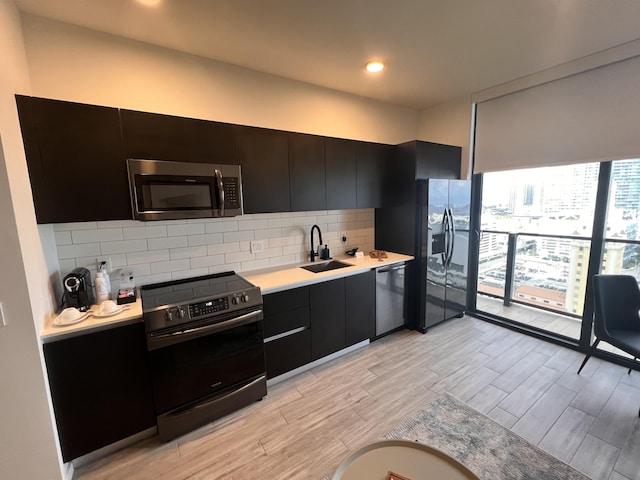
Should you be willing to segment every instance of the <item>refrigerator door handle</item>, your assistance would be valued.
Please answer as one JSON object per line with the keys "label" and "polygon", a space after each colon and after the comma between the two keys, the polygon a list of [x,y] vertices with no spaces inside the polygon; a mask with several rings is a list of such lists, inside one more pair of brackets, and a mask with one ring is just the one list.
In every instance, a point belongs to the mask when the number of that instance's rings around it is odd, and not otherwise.
{"label": "refrigerator door handle", "polygon": [[452,210],[449,207],[448,212],[448,218],[450,223],[449,234],[450,238],[449,245],[449,251],[448,255],[447,266],[450,266],[452,260],[455,242],[455,235],[456,233],[454,219]]}
{"label": "refrigerator door handle", "polygon": [[448,221],[447,217],[448,213],[446,207],[443,212],[442,222],[442,228],[444,235],[445,241],[444,250],[441,254],[441,258],[443,266],[446,266],[448,250]]}

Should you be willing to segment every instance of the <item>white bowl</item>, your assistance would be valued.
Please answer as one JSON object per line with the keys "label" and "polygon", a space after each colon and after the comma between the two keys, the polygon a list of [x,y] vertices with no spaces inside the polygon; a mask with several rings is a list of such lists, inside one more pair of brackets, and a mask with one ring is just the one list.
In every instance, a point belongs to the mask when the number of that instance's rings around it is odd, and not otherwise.
{"label": "white bowl", "polygon": [[102,316],[111,314],[112,313],[116,311],[120,308],[114,301],[110,300],[105,300],[99,305],[98,314]]}
{"label": "white bowl", "polygon": [[63,310],[59,316],[59,318],[63,321],[67,322],[68,321],[72,321],[78,319],[84,315],[86,315],[84,313],[79,311],[77,308],[73,307],[68,307]]}

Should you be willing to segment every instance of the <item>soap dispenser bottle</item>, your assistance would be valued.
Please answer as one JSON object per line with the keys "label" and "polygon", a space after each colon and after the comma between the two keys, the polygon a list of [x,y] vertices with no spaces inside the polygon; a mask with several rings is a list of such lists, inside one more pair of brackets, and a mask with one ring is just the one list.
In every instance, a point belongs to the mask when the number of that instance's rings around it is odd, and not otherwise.
{"label": "soap dispenser bottle", "polygon": [[96,293],[96,301],[98,305],[105,301],[109,299],[109,292],[105,275],[104,271],[101,270],[96,273],[94,284]]}

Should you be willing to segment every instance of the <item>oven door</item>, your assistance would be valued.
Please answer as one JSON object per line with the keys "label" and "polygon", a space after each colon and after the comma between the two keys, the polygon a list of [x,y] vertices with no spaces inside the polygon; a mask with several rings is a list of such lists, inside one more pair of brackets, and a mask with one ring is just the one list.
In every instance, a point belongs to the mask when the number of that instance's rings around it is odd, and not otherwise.
{"label": "oven door", "polygon": [[265,374],[265,359],[264,355],[262,309],[257,310],[236,312],[228,317],[208,319],[212,323],[201,323],[195,326],[183,325],[176,330],[166,329],[159,332],[149,333],[147,337],[154,398],[158,415],[180,407],[212,397],[226,390],[231,390],[248,381]]}

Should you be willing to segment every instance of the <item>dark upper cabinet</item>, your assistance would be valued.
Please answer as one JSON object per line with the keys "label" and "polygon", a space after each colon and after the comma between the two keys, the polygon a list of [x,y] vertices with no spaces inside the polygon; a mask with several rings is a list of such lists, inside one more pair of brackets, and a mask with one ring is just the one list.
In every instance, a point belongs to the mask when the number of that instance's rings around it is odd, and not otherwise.
{"label": "dark upper cabinet", "polygon": [[393,160],[393,147],[389,145],[365,142],[358,142],[356,152],[356,170],[357,174],[356,197],[356,204],[357,208],[376,208],[384,206],[387,184],[388,175],[391,170],[391,163]]}
{"label": "dark upper cabinet", "polygon": [[125,158],[132,158],[177,161],[188,161],[188,145],[186,133],[186,119],[181,117],[127,110],[121,110],[120,114],[122,125],[122,134],[125,154]]}
{"label": "dark upper cabinet", "polygon": [[131,218],[126,167],[123,156],[118,109],[38,98],[17,96],[17,102],[33,193],[34,203],[38,223],[75,222]]}
{"label": "dark upper cabinet", "polygon": [[289,179],[288,149],[287,132],[251,127],[238,127],[238,142],[242,172],[244,207],[245,213],[262,213],[291,211]]}
{"label": "dark upper cabinet", "polygon": [[342,349],[346,347],[345,328],[345,278],[340,278],[310,286],[311,341],[312,351],[312,360],[318,359]]}
{"label": "dark upper cabinet", "polygon": [[341,209],[353,209],[357,207],[356,187],[357,183],[356,156],[356,149],[359,142],[344,139],[332,138],[325,138],[325,144],[326,192],[326,208],[330,210]]}
{"label": "dark upper cabinet", "polygon": [[146,355],[146,341],[143,323],[135,324],[48,343],[43,346],[56,422],[60,440],[63,460],[66,462],[154,426],[156,421]]}
{"label": "dark upper cabinet", "polygon": [[327,209],[325,181],[325,138],[319,136],[295,133],[288,133],[288,140],[291,208],[292,211],[302,211],[323,210]]}
{"label": "dark upper cabinet", "polygon": [[347,277],[345,279],[346,339],[346,347],[365,340],[375,337],[375,307],[376,303],[375,292],[375,269],[364,273]]}
{"label": "dark upper cabinet", "polygon": [[240,164],[238,144],[237,126],[232,124],[210,121],[194,119],[185,119],[186,144],[187,156],[189,162],[206,163],[229,164],[235,165]]}

